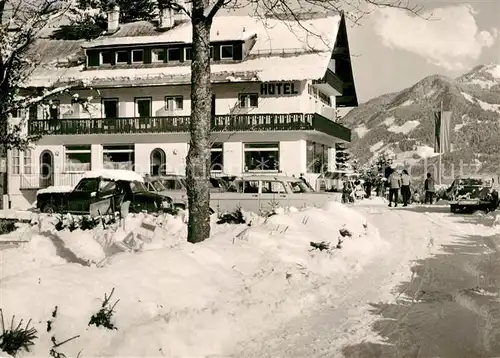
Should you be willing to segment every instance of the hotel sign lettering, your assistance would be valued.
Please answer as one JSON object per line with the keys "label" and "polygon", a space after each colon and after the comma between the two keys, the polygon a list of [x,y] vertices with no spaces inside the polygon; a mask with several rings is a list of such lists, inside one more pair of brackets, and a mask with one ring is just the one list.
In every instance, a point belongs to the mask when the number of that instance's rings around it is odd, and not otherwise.
{"label": "hotel sign lettering", "polygon": [[299,94],[298,89],[299,85],[294,82],[277,82],[275,83],[262,83],[260,87],[260,95],[263,96],[270,95],[268,96],[279,95],[286,95]]}

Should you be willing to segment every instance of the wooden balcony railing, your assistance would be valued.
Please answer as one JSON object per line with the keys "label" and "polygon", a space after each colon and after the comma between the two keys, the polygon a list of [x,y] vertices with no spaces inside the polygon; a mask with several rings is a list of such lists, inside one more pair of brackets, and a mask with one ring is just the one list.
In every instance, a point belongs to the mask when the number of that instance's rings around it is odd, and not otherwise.
{"label": "wooden balcony railing", "polygon": [[[81,118],[52,120],[48,119],[32,120],[28,122],[28,134],[53,135],[77,135],[100,134],[136,134],[167,133],[179,133],[188,132],[190,116],[167,116],[165,117],[125,118],[95,118],[87,119]],[[350,142],[351,133],[349,129],[342,126],[317,113],[291,113],[287,114],[263,114],[217,115],[212,118],[212,132],[265,131],[295,131],[316,130]]]}

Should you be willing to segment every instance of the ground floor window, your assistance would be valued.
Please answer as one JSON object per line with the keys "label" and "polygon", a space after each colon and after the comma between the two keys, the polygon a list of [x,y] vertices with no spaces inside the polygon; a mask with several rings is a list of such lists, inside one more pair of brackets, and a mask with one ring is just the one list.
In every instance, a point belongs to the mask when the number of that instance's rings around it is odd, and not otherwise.
{"label": "ground floor window", "polygon": [[65,146],[65,153],[64,172],[82,172],[91,170],[91,145],[81,145],[83,146],[75,145],[70,146]]}
{"label": "ground floor window", "polygon": [[12,174],[20,174],[20,153],[19,149],[15,148],[12,151],[12,162],[11,166]]}
{"label": "ground floor window", "polygon": [[244,151],[245,171],[279,171],[279,142],[274,142],[272,143],[244,143]]}
{"label": "ground floor window", "polygon": [[329,147],[325,145],[313,142],[307,141],[307,172],[312,173],[322,173],[328,171],[328,151]]}
{"label": "ground floor window", "polygon": [[214,143],[211,148],[211,171],[218,172],[222,172],[224,164],[223,163],[223,143]]}
{"label": "ground floor window", "polygon": [[166,173],[166,156],[165,151],[159,148],[155,148],[151,153],[150,162],[150,174],[154,176],[167,174]]}
{"label": "ground floor window", "polygon": [[32,160],[32,150],[30,149],[28,149],[24,151],[24,158],[23,168],[24,174],[32,174],[32,169],[33,165]]}
{"label": "ground floor window", "polygon": [[134,145],[111,145],[109,146],[103,146],[103,165],[104,169],[113,169],[134,170],[135,164],[135,156]]}

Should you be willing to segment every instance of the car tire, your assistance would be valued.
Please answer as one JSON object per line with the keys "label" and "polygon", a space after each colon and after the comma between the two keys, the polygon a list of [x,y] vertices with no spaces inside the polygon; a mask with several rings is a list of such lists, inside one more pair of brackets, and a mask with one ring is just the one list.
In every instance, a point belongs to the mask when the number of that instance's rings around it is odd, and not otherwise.
{"label": "car tire", "polygon": [[457,213],[458,209],[456,205],[451,205],[450,208],[451,213]]}
{"label": "car tire", "polygon": [[51,203],[44,204],[41,210],[42,213],[50,214],[54,214],[56,211],[56,210],[55,206]]}

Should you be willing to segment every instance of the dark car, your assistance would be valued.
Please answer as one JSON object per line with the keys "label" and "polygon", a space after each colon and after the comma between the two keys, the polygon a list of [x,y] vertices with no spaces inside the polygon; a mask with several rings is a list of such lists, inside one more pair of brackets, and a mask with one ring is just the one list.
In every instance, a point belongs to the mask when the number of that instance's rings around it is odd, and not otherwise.
{"label": "dark car", "polygon": [[130,201],[129,212],[155,212],[171,209],[172,203],[172,199],[167,196],[151,192],[147,190],[140,175],[134,172],[122,170],[104,170],[93,172],[87,172],[77,185],[73,188],[65,188],[51,187],[40,190],[37,194],[37,208],[44,213],[57,213],[89,214],[92,204],[105,201],[109,199],[112,212],[117,211],[123,201]]}
{"label": "dark car", "polygon": [[446,195],[450,198],[450,210],[454,213],[462,211],[471,211],[476,210],[493,211],[497,209],[499,205],[499,200],[498,189],[496,185],[494,176],[484,175],[477,175],[475,176],[461,177],[456,179],[446,191]]}

